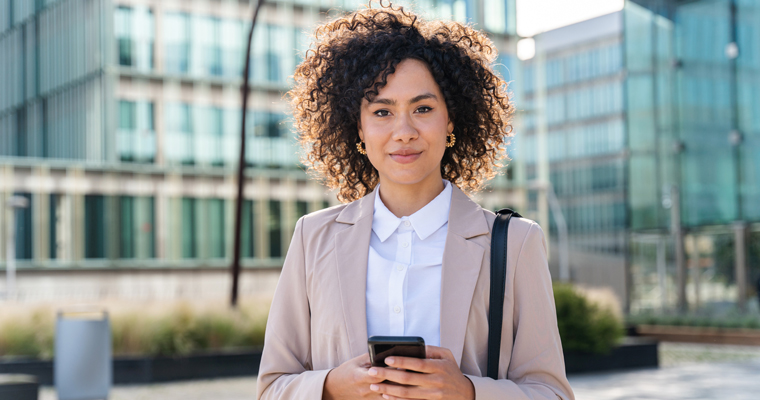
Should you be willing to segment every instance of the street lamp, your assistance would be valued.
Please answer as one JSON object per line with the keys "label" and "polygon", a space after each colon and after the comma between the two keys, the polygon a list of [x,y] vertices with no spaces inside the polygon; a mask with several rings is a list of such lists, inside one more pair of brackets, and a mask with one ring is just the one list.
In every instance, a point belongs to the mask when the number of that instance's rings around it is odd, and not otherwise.
{"label": "street lamp", "polygon": [[16,273],[15,262],[15,245],[16,239],[15,218],[16,210],[26,208],[29,206],[29,202],[27,198],[20,196],[11,196],[8,200],[7,205],[11,210],[8,222],[8,232],[6,245],[7,245],[6,257],[7,261],[6,266],[6,299],[11,300],[15,298],[15,277]]}

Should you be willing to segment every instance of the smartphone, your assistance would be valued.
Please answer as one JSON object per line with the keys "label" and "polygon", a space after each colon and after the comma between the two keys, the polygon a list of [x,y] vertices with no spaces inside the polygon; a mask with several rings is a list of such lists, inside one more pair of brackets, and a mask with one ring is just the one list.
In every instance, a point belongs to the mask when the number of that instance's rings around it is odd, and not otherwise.
{"label": "smartphone", "polygon": [[383,367],[387,367],[384,361],[386,357],[393,356],[398,356],[419,358],[426,359],[425,344],[423,337],[413,336],[373,336],[368,339],[369,352],[372,366]]}

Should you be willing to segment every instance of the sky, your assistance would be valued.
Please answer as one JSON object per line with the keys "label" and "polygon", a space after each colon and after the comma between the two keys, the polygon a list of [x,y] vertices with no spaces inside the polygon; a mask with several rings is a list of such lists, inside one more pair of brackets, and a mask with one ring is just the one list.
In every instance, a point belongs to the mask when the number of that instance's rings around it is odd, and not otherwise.
{"label": "sky", "polygon": [[622,9],[624,1],[620,0],[517,0],[517,34],[524,37],[531,37],[538,33],[564,26]]}

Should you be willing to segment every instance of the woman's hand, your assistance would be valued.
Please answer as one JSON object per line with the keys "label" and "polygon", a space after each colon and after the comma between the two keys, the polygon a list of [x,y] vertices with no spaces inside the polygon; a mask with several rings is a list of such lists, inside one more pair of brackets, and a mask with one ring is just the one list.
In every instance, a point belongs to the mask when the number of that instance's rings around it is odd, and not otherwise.
{"label": "woman's hand", "polygon": [[[452,399],[474,400],[475,392],[472,382],[462,374],[453,355],[449,349],[432,346],[426,346],[427,359],[422,359],[403,357],[392,357],[386,358],[385,363],[394,368],[383,368],[373,367],[368,369],[367,374],[373,378],[377,378],[380,382],[387,380],[392,382],[370,384],[370,390],[383,395],[383,398],[391,400],[416,399]],[[405,370],[421,372],[422,373],[409,372]]]}
{"label": "woman's hand", "polygon": [[365,398],[376,399],[380,399],[380,395],[376,392],[370,391],[370,385],[382,382],[383,378],[373,376],[368,374],[368,370],[370,366],[370,361],[369,354],[366,353],[362,355],[347,361],[330,371],[327,376],[324,385],[322,399],[325,400],[361,399]]}

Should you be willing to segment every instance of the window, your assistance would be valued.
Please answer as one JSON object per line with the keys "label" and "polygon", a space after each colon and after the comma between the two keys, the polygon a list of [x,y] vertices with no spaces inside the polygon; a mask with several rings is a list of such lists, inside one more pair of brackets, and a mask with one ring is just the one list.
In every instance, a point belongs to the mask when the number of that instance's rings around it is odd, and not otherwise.
{"label": "window", "polygon": [[308,203],[304,201],[300,200],[296,201],[296,218],[299,218],[307,214],[308,214]]}
{"label": "window", "polygon": [[192,165],[195,161],[194,152],[194,141],[193,126],[191,118],[190,104],[180,103],[170,103],[165,106],[166,129],[165,138],[166,141],[165,152],[167,162],[171,163]]}
{"label": "window", "polygon": [[208,199],[208,230],[209,258],[226,258],[226,222],[225,201],[222,199]]}
{"label": "window", "polygon": [[117,42],[119,65],[123,66],[132,67],[142,71],[149,71],[153,69],[154,25],[154,20],[152,11],[145,7],[128,7],[120,6],[115,9],[114,21],[115,35]]}
{"label": "window", "polygon": [[198,200],[193,198],[182,198],[181,208],[182,220],[181,230],[182,234],[182,246],[181,254],[183,258],[198,258],[197,233],[197,204]]}
{"label": "window", "polygon": [[256,239],[257,235],[256,231],[257,223],[257,214],[258,200],[244,200],[242,210],[241,243],[241,258],[254,258],[256,255]]}
{"label": "window", "polygon": [[105,197],[101,195],[86,195],[84,200],[85,202],[84,214],[85,250],[85,258],[90,259],[99,259],[106,258],[106,240],[107,236],[106,229]]}
{"label": "window", "polygon": [[135,258],[142,259],[155,257],[155,210],[154,199],[150,197],[119,196],[118,201],[119,213],[119,258],[126,259],[131,259]]}
{"label": "window", "polygon": [[241,21],[225,19],[220,21],[221,28],[221,38],[225,38],[220,43],[222,66],[222,76],[239,79],[243,77],[244,62],[245,54],[245,48],[248,32],[243,30],[243,24]]}
{"label": "window", "polygon": [[164,37],[165,53],[164,68],[167,73],[188,73],[190,52],[189,33],[190,26],[189,21],[189,15],[182,13],[166,13],[164,17]]}
{"label": "window", "polygon": [[221,20],[217,18],[201,16],[193,16],[190,21],[192,35],[191,52],[191,70],[194,75],[205,76],[221,76],[222,74]]}
{"label": "window", "polygon": [[224,133],[223,120],[223,110],[217,107],[195,106],[192,112],[194,122],[193,126],[197,128],[193,133],[194,150],[193,151],[195,163],[219,166],[224,165],[223,143],[222,141]]}
{"label": "window", "polygon": [[118,114],[117,149],[121,161],[128,162],[134,162],[151,163],[154,161],[156,148],[155,139],[154,116],[154,107],[152,102],[137,102],[120,100],[118,106]]}
{"label": "window", "polygon": [[281,202],[276,200],[269,200],[269,219],[268,223],[270,248],[269,255],[272,258],[278,258],[283,256],[282,239],[282,221]]}

